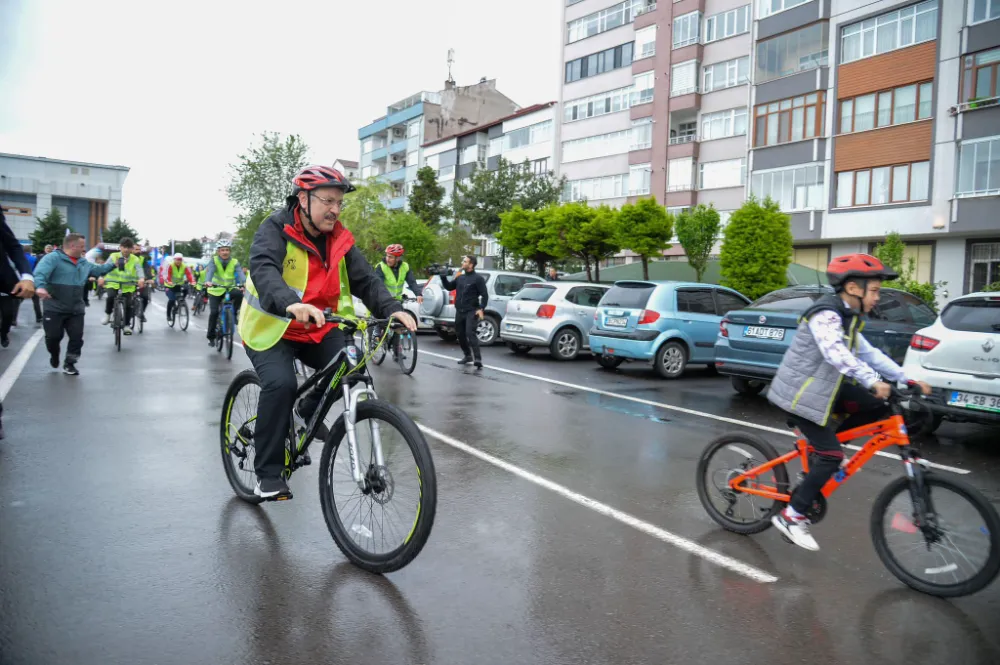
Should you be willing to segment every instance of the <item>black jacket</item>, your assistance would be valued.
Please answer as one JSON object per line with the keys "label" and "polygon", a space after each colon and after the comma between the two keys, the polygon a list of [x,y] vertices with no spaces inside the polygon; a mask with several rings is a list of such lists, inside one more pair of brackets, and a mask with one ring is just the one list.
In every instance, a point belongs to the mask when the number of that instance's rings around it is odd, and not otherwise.
{"label": "black jacket", "polygon": [[449,280],[445,273],[441,274],[442,284],[446,290],[457,290],[455,302],[457,313],[461,314],[485,308],[488,302],[488,292],[484,278],[478,273],[474,271],[470,273],[463,273],[453,280]]}
{"label": "black jacket", "polygon": [[[7,224],[0,210],[0,292],[9,293],[20,280],[22,274],[31,274],[32,270],[22,246],[18,241],[12,230]],[[11,262],[15,265],[12,269]]]}
{"label": "black jacket", "polygon": [[[301,302],[300,298],[285,282],[282,276],[282,265],[285,259],[287,243],[292,242],[315,255],[315,250],[304,246],[298,239],[291,236],[285,231],[285,225],[294,226],[295,222],[293,212],[288,208],[276,211],[263,222],[254,236],[250,252],[250,274],[262,306],[266,311],[281,316],[287,316],[286,309],[289,305]],[[353,245],[345,255],[349,286],[352,295],[358,297],[375,317],[386,318],[392,313],[403,309],[401,304],[389,292],[382,281],[375,275],[371,266],[357,247]]]}

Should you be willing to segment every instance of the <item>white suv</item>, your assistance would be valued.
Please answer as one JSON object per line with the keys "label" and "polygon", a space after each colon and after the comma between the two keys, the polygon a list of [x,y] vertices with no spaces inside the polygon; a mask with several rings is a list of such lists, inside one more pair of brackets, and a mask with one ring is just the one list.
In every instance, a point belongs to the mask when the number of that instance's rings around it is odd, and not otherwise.
{"label": "white suv", "polygon": [[933,395],[927,398],[934,415],[932,428],[940,424],[942,417],[950,420],[1000,424],[1000,293],[978,292],[957,298],[947,305],[933,324],[916,332],[913,336],[902,367],[910,379],[927,381],[934,389]]}

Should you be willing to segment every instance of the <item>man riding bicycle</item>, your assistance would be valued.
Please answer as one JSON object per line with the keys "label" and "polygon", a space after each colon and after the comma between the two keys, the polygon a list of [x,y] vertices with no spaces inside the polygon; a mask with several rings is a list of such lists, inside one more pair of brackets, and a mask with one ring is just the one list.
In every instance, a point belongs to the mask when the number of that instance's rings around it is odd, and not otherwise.
{"label": "man riding bicycle", "polygon": [[120,251],[112,254],[108,259],[108,263],[119,264],[119,259],[124,259],[123,268],[118,266],[104,277],[98,280],[98,284],[104,287],[106,292],[106,315],[102,322],[102,326],[110,324],[116,295],[119,291],[125,298],[125,320],[121,323],[125,326],[124,335],[131,335],[131,330],[127,324],[132,321],[134,310],[134,301],[137,288],[142,289],[145,284],[144,274],[139,257],[135,252],[135,242],[129,237],[123,237],[119,243]]}
{"label": "man riding bicycle", "polygon": [[[423,303],[422,289],[417,282],[414,275],[409,266],[402,258],[405,251],[401,244],[390,244],[385,251],[385,260],[377,264],[375,271],[376,275],[380,277],[394,298],[402,302],[404,297],[404,285],[409,287],[415,296],[418,304]],[[390,347],[396,352],[395,346],[390,343]]]}
{"label": "man riding bicycle", "polygon": [[238,288],[245,283],[245,278],[238,260],[231,257],[231,244],[229,240],[223,239],[218,242],[216,255],[208,265],[205,275],[205,282],[209,296],[210,313],[208,323],[208,340],[209,346],[213,346],[220,305],[226,293],[230,292],[236,316],[239,316],[241,305],[243,299],[242,294]]}
{"label": "man riding bicycle", "polygon": [[183,262],[183,254],[177,252],[173,257],[173,261],[165,267],[163,278],[167,297],[167,322],[171,320],[178,294],[186,294],[187,285],[195,285],[194,273]]}
{"label": "man riding bicycle", "polygon": [[[256,494],[264,498],[292,497],[281,474],[284,467],[284,440],[289,430],[289,415],[298,386],[293,364],[296,358],[313,369],[322,369],[344,345],[343,331],[335,324],[326,323],[323,309],[330,308],[341,316],[353,316],[352,294],[358,296],[376,317],[394,316],[412,331],[416,324],[378,278],[356,245],[352,233],[339,222],[344,196],[355,189],[337,169],[316,165],[303,168],[293,179],[293,190],[285,208],[271,214],[261,225],[253,239],[250,256],[253,279],[246,282],[247,304],[239,320],[240,336],[262,384],[254,435],[255,447]],[[319,385],[302,399],[294,415],[297,426],[311,419],[326,386]],[[326,432],[320,431],[316,438],[325,438]]]}
{"label": "man riding bicycle", "polygon": [[[789,413],[793,422],[815,451],[815,461],[810,460],[808,473],[792,494],[790,504],[771,522],[795,544],[816,552],[820,548],[810,532],[806,514],[826,483],[846,460],[836,433],[884,419],[890,414],[884,400],[890,396],[890,384],[883,381],[903,382],[907,380],[902,368],[863,337],[864,318],[879,302],[882,281],[895,279],[899,276],[875,257],[865,254],[850,254],[833,259],[828,265],[827,277],[836,294],[822,296],[802,314],[795,336],[780,365],[767,393],[768,400]],[[847,414],[840,424],[831,417],[832,413]],[[930,394],[930,385],[917,381],[924,394]]]}

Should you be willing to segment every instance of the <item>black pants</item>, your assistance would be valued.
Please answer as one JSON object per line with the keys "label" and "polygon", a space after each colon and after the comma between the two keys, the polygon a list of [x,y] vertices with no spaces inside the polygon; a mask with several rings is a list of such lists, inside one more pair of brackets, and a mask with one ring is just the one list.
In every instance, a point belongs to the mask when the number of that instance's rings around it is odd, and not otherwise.
{"label": "black pants", "polygon": [[456,312],[455,329],[462,350],[465,357],[474,357],[475,360],[481,360],[480,344],[477,333],[477,329],[479,320],[475,310],[467,312]]}
{"label": "black pants", "polygon": [[[208,323],[208,331],[207,338],[214,339],[219,313],[220,305],[224,299],[224,295],[215,296],[210,294],[209,301],[210,313]],[[234,319],[233,324],[235,325],[238,318],[243,297],[240,289],[234,289],[230,292],[234,310]]]}
{"label": "black pants", "polygon": [[16,318],[17,310],[20,299],[8,294],[0,295],[0,336],[7,337]]}
{"label": "black pants", "polygon": [[178,295],[187,295],[187,286],[182,284],[183,285],[176,285],[167,289],[166,294],[168,300],[167,307],[167,318],[169,320],[173,311]]}
{"label": "black pants", "polygon": [[65,333],[69,338],[65,360],[69,362],[76,362],[80,356],[83,344],[84,322],[84,314],[73,314],[50,312],[46,307],[43,324],[45,335],[46,346],[51,356],[59,357],[61,341]]}
{"label": "black pants", "polygon": [[[136,293],[132,293],[123,293],[125,319],[122,324],[127,326],[132,319],[133,313],[133,305]],[[106,302],[105,313],[110,316],[113,312],[115,298],[119,289],[109,288],[105,288]]]}
{"label": "black pants", "polygon": [[847,418],[842,423],[830,422],[824,427],[794,414],[790,416],[807,440],[815,449],[815,455],[809,459],[810,468],[809,472],[793,493],[790,503],[791,507],[800,514],[805,514],[826,483],[838,470],[845,456],[836,433],[874,422],[886,418],[890,411],[883,401],[878,399],[862,386],[844,381],[830,414],[847,414]]}
{"label": "black pants", "polygon": [[43,316],[41,304],[39,296],[33,294],[32,299],[36,319],[36,323],[41,323]]}
{"label": "black pants", "polygon": [[[284,465],[284,442],[290,427],[289,421],[298,385],[293,365],[294,358],[298,358],[307,366],[315,370],[322,369],[344,345],[343,331],[335,328],[323,338],[319,344],[292,342],[282,339],[274,346],[264,351],[255,351],[247,347],[247,353],[262,383],[258,404],[258,412],[255,427],[255,470],[259,478],[279,478]],[[310,418],[318,405],[326,384],[321,383],[301,399],[300,414],[306,419]]]}

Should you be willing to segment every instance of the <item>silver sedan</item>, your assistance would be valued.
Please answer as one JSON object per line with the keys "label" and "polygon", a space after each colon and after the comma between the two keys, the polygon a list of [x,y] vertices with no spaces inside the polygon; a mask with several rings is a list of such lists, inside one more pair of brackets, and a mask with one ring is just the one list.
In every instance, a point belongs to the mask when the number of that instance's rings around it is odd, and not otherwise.
{"label": "silver sedan", "polygon": [[596,308],[609,286],[584,282],[556,282],[550,282],[526,284],[508,304],[506,314],[501,323],[500,336],[514,353],[525,354],[535,347],[547,347],[553,356],[561,360],[573,360],[588,344],[589,332],[593,325]]}

